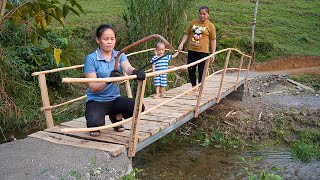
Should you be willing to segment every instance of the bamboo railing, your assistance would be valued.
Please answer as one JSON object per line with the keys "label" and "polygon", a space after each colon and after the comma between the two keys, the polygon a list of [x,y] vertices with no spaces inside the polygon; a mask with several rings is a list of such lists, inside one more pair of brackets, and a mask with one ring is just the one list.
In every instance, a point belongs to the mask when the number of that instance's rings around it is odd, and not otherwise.
{"label": "bamboo railing", "polygon": [[[131,134],[129,144],[128,156],[133,157],[136,152],[136,148],[138,140],[138,136],[139,124],[141,115],[147,114],[153,110],[178,98],[199,87],[199,91],[197,103],[195,109],[194,117],[198,117],[200,108],[200,105],[206,81],[210,77],[219,73],[222,73],[218,94],[216,102],[220,101],[225,75],[228,70],[238,70],[237,78],[234,86],[236,90],[239,81],[240,71],[246,71],[246,81],[247,83],[251,61],[251,57],[234,48],[227,48],[213,53],[206,57],[189,64],[171,68],[167,70],[152,72],[146,74],[146,77],[152,77],[161,74],[185,70],[190,67],[205,61],[205,66],[202,79],[202,83],[198,84],[197,86],[186,91],[155,106],[143,112],[141,112],[146,84],[147,78],[144,80],[138,81],[138,85],[135,100],[135,104],[133,117],[119,122],[103,126],[90,128],[65,128],[60,130],[63,132],[87,132],[101,130],[118,126],[126,123],[132,121]],[[78,68],[82,68],[84,66],[82,65],[54,69],[46,71],[36,72],[31,75],[38,76],[43,106],[40,110],[44,111],[48,129],[49,128],[54,126],[51,109],[59,107],[86,98],[86,95],[63,103],[51,106],[50,104],[46,82],[45,74]],[[127,97],[132,97],[131,89],[129,81],[137,78],[137,75],[126,75],[121,77],[103,78],[63,78],[62,83],[78,83],[101,82],[109,83],[120,82],[126,82]],[[217,71],[208,76],[207,75],[209,67],[209,63],[214,63],[214,61],[210,62],[212,58],[217,55],[226,52],[227,54],[223,70]],[[232,51],[233,51],[241,55],[240,64],[238,68],[228,68],[229,61]],[[153,48],[136,52],[126,55],[130,56],[141,53],[152,51],[155,49]],[[246,69],[242,69],[244,58],[249,58],[249,62]],[[158,38],[158,35],[151,38]],[[146,41],[140,41],[141,44]],[[130,49],[129,47],[124,50]],[[123,49],[121,52],[125,52]]]}

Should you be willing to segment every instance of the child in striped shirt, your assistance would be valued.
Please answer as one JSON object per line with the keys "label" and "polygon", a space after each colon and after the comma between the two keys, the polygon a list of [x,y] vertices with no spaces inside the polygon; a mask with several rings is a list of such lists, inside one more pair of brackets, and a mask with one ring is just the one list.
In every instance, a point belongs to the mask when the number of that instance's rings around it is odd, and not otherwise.
{"label": "child in striped shirt", "polygon": [[[159,57],[163,56],[165,51],[165,45],[163,42],[159,42],[156,44],[155,51],[156,55],[152,57],[151,62],[157,61],[153,64],[152,69],[154,71],[156,71],[167,70],[168,68],[169,61],[173,58],[174,58],[180,53],[178,52],[177,52],[173,55],[167,55],[158,60],[157,60]],[[166,97],[165,92],[165,88],[167,84],[167,73],[165,74],[161,74],[154,77],[154,85],[156,88],[156,95],[153,97],[155,98]]]}

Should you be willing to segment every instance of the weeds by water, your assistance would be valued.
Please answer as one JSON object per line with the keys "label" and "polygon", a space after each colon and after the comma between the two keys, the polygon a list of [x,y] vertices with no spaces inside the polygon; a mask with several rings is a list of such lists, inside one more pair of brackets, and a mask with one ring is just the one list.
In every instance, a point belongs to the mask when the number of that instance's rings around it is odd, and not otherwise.
{"label": "weeds by water", "polygon": [[316,159],[320,157],[320,147],[319,138],[320,140],[319,126],[316,124],[318,120],[316,118],[313,122],[312,117],[307,120],[304,115],[305,111],[300,113],[292,113],[294,114],[286,113],[282,113],[274,119],[276,120],[272,122],[274,127],[271,132],[274,140],[280,143],[288,143],[291,150],[292,155],[296,158],[304,162],[307,162],[313,159]]}
{"label": "weeds by water", "polygon": [[275,171],[280,170],[276,167],[266,168],[262,170],[258,169],[256,166],[257,163],[262,160],[263,157],[261,156],[256,156],[251,158],[247,158],[240,156],[239,159],[242,167],[244,168],[249,180],[259,180],[257,179],[266,180],[283,180],[284,178],[276,174],[275,175]]}
{"label": "weeds by water", "polygon": [[130,172],[130,173],[126,175],[121,178],[123,180],[138,180],[137,175],[138,174],[142,172],[144,170],[142,169],[134,168],[134,170]]}
{"label": "weeds by water", "polygon": [[319,131],[314,129],[309,129],[311,130],[305,130],[300,132],[299,135],[299,140],[298,140],[291,145],[291,151],[294,157],[295,157],[303,162],[307,162],[313,159],[320,158],[320,144],[319,139],[320,141],[320,135]]}

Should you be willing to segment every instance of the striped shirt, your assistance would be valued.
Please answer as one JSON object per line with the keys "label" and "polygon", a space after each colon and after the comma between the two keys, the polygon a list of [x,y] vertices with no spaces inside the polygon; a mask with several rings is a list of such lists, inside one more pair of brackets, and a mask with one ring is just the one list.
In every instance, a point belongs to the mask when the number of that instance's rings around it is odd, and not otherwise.
{"label": "striped shirt", "polygon": [[[154,63],[155,67],[155,71],[166,70],[168,69],[168,65],[170,60],[172,59],[172,55],[167,55],[163,57]],[[159,58],[160,57],[156,55],[154,56],[153,56],[150,62],[153,62]]]}

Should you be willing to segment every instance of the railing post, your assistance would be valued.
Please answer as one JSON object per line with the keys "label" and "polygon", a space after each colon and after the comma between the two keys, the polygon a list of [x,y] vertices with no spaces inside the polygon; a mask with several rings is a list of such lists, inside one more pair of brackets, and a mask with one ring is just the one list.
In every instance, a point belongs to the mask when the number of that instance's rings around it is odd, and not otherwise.
{"label": "railing post", "polygon": [[252,58],[253,57],[250,57],[248,66],[247,67],[246,78],[245,82],[247,83],[248,79],[248,75],[249,71]]}
{"label": "railing post", "polygon": [[204,71],[202,75],[202,79],[199,91],[199,95],[197,101],[196,110],[195,108],[195,113],[194,117],[197,118],[199,114],[201,101],[202,99],[203,92],[205,84],[205,82],[207,74],[209,68],[210,58],[208,58],[205,63]]}
{"label": "railing post", "polygon": [[234,89],[237,90],[237,85],[239,81],[239,78],[242,66],[244,57],[244,55],[242,55],[241,57],[240,66],[239,64],[239,69],[236,81],[234,87],[235,85]]}
{"label": "railing post", "polygon": [[[50,107],[50,103],[48,93],[47,87],[45,74],[40,74],[38,77],[39,83],[41,94],[42,101],[44,109],[45,108]],[[45,109],[44,112],[47,125],[47,128],[50,128],[54,126],[52,114],[51,109]]]}
{"label": "railing post", "polygon": [[135,156],[137,143],[138,143],[138,134],[140,122],[140,118],[142,109],[143,102],[145,89],[146,85],[146,80],[141,81],[140,79],[138,82],[138,84],[137,91],[135,101],[134,114],[133,112],[132,122],[131,133],[129,141],[128,157],[132,157]]}
{"label": "railing post", "polygon": [[[125,83],[125,84],[127,95],[128,98],[132,98],[133,97],[132,94],[130,83],[130,82],[128,79]],[[123,73],[126,77],[127,75],[124,70]]]}
{"label": "railing post", "polygon": [[229,60],[230,58],[231,50],[229,50],[227,54],[227,55],[224,67],[223,73],[221,79],[220,85],[217,98],[217,103],[219,103],[221,98],[221,93],[223,85],[223,83],[226,72],[228,65]]}

